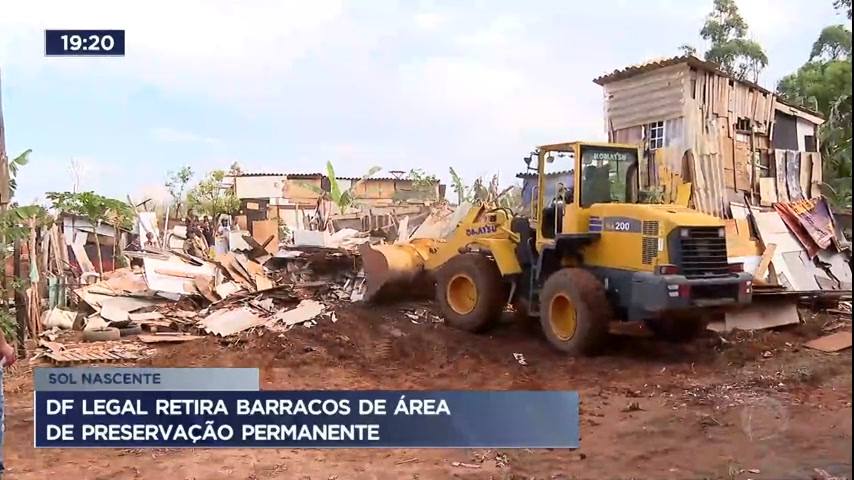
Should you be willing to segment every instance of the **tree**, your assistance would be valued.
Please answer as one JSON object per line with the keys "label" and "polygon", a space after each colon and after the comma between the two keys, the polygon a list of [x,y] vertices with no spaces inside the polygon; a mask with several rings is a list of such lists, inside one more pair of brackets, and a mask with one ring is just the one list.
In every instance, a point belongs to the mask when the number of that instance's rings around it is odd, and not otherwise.
{"label": "tree", "polygon": [[230,165],[228,173],[228,176],[238,176],[243,175],[244,172],[242,168],[239,163],[235,161]]}
{"label": "tree", "polygon": [[187,193],[187,203],[189,207],[198,213],[209,216],[214,219],[223,214],[230,215],[236,212],[240,207],[240,201],[235,195],[233,189],[229,186],[224,185],[224,179],[228,176],[226,171],[219,169],[211,172]]}
{"label": "tree", "polygon": [[[4,211],[0,212],[0,259],[5,267],[10,251],[9,245],[17,241],[28,241],[33,227],[50,224],[52,219],[46,210],[39,205],[29,205],[21,206],[14,200],[17,184],[16,180],[21,168],[29,163],[29,156],[32,151],[28,149],[9,162],[9,182],[10,204]],[[5,309],[0,309],[0,328],[7,339],[11,342],[17,341],[17,320]],[[8,298],[8,289],[9,285],[4,273],[2,285],[0,285],[0,295],[4,307]]]}
{"label": "tree", "polygon": [[838,10],[845,10],[849,20],[852,20],[852,0],[834,0],[834,7]]}
{"label": "tree", "polygon": [[177,171],[167,173],[167,179],[165,184],[173,200],[176,212],[180,215],[180,209],[183,202],[187,186],[195,174],[189,166],[185,166]]}
{"label": "tree", "polygon": [[412,169],[407,176],[411,183],[412,187],[411,192],[401,191],[396,191],[394,201],[402,202],[410,199],[414,199],[430,201],[437,201],[439,196],[438,186],[439,182],[438,178],[434,175],[425,173],[422,169]]}
{"label": "tree", "polygon": [[709,42],[710,46],[705,55],[705,60],[718,64],[722,71],[742,80],[748,79],[757,82],[760,73],[768,64],[768,59],[761,45],[747,37],[748,25],[741,15],[734,0],[714,0],[714,6],[712,12],[707,16],[706,21],[700,33],[701,38]]}
{"label": "tree", "polygon": [[[133,207],[122,201],[102,196],[90,191],[85,192],[48,192],[46,196],[51,202],[54,209],[60,212],[65,212],[80,216],[86,219],[96,228],[104,223],[130,230],[135,214]],[[99,271],[103,273],[103,262],[99,234],[94,234],[97,251],[97,257],[99,264]]]}
{"label": "tree", "polygon": [[449,172],[451,176],[452,183],[452,187],[457,197],[456,205],[461,205],[464,203],[471,202],[474,196],[472,187],[466,186],[463,180],[456,172],[453,167],[449,167]]}
{"label": "tree", "polygon": [[[846,25],[833,25],[824,28],[813,45],[807,62],[795,72],[783,78],[777,85],[777,93],[790,102],[818,112],[826,119],[820,130],[820,146],[823,162],[824,190],[830,200],[838,207],[851,208],[852,176],[851,149],[852,133],[852,32]],[[850,19],[851,0],[837,0],[834,4],[838,10],[846,10]]]}
{"label": "tree", "polygon": [[330,188],[328,192],[324,190],[319,186],[303,182],[300,186],[321,196],[329,198],[338,208],[340,213],[343,214],[357,201],[356,191],[362,184],[381,170],[381,167],[375,166],[372,167],[346,190],[342,189],[335,173],[334,168],[331,162],[327,160],[327,176],[329,180]]}
{"label": "tree", "polygon": [[679,50],[682,56],[696,56],[697,54],[697,49],[691,45],[689,44],[684,44],[679,47]]}
{"label": "tree", "polygon": [[[699,36],[710,45],[704,55],[705,60],[717,64],[723,72],[738,79],[758,82],[760,74],[768,64],[768,58],[761,45],[748,37],[748,25],[741,15],[734,0],[714,0],[713,9],[707,16]],[[688,44],[679,47],[683,54],[696,54],[696,49]]]}

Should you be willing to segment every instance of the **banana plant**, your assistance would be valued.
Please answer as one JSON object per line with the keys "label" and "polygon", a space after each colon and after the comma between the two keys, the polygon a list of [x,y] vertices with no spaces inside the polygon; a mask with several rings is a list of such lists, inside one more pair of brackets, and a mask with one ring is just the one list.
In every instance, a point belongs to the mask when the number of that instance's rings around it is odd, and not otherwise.
{"label": "banana plant", "polygon": [[10,161],[8,166],[10,179],[9,182],[9,189],[10,197],[13,197],[16,191],[17,185],[16,178],[20,168],[27,165],[29,162],[29,157],[32,152],[32,149],[28,149]]}
{"label": "banana plant", "polygon": [[299,183],[300,187],[311,191],[320,196],[329,198],[338,208],[340,213],[343,214],[356,202],[356,190],[369,179],[381,170],[381,167],[373,166],[346,190],[342,189],[335,173],[334,168],[331,162],[327,161],[326,168],[331,190],[327,191],[316,185],[304,182]]}

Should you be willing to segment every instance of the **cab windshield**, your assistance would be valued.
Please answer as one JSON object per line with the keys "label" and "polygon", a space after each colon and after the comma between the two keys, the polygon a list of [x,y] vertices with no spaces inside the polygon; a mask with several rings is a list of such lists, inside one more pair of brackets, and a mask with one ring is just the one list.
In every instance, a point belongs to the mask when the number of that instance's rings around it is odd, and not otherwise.
{"label": "cab windshield", "polygon": [[638,161],[637,149],[620,148],[601,146],[581,146],[581,190],[580,201],[582,207],[588,207],[597,203],[627,203],[627,190],[628,174],[632,165]]}

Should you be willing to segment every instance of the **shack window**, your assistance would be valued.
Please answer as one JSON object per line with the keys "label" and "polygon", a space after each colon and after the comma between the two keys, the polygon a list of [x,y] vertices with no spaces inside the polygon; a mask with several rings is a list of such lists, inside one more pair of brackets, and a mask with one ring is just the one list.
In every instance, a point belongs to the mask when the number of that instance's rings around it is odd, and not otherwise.
{"label": "shack window", "polygon": [[806,152],[818,152],[817,146],[816,137],[812,135],[804,135],[804,148]]}
{"label": "shack window", "polygon": [[663,121],[649,123],[645,128],[646,130],[646,138],[648,143],[648,147],[650,151],[665,147],[665,122]]}

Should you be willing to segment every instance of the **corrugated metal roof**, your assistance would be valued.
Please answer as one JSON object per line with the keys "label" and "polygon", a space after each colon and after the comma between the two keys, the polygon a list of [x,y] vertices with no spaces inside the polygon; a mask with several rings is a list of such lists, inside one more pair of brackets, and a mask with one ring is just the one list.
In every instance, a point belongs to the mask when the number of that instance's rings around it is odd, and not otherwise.
{"label": "corrugated metal roof", "polygon": [[[537,176],[537,172],[523,172],[517,174],[515,178],[529,178]],[[552,172],[546,173],[546,177],[571,174],[573,172],[569,170],[564,170],[562,171]]]}
{"label": "corrugated metal roof", "polygon": [[243,177],[256,177],[271,176],[280,177],[303,178],[308,178],[321,177],[325,175],[321,173],[295,173],[273,172],[253,172],[251,173],[243,173],[236,176]]}
{"label": "corrugated metal roof", "polygon": [[[670,66],[686,63],[691,67],[708,71],[713,72],[724,77],[735,80],[733,77],[721,71],[717,64],[703,60],[697,57],[690,55],[684,55],[673,57],[656,59],[633,65],[616,70],[608,74],[603,75],[593,80],[593,82],[601,86],[617,81],[626,79],[634,76]],[[736,80],[753,88],[767,94],[772,94],[772,92],[759,85],[752,82],[741,80]]]}
{"label": "corrugated metal roof", "polygon": [[659,69],[683,63],[687,63],[691,67],[708,71],[713,72],[724,77],[740,82],[764,93],[775,95],[776,100],[785,105],[802,111],[814,116],[824,119],[822,114],[813,110],[795,104],[786,100],[763,87],[752,82],[741,80],[737,80],[720,70],[719,65],[701,59],[695,56],[688,55],[666,58],[662,58],[651,60],[623,68],[601,76],[592,81],[601,86],[614,82]]}
{"label": "corrugated metal roof", "polygon": [[[242,173],[239,177],[258,177],[271,176],[278,177],[301,178],[314,178],[325,177],[326,175],[322,173],[296,173],[274,172],[252,172],[250,173]],[[393,177],[371,177],[367,180],[382,181],[408,181],[412,179],[404,177],[399,178]],[[338,180],[358,181],[362,177],[337,177]]]}

